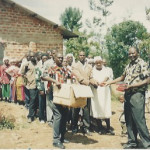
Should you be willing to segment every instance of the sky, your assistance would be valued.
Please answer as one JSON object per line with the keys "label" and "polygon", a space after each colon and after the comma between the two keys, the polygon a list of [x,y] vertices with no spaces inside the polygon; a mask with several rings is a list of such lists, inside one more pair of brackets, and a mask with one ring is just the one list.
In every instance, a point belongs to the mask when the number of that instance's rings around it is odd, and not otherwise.
{"label": "sky", "polygon": [[[96,13],[91,10],[90,9],[89,5],[88,0],[12,0],[15,2],[31,10],[48,19],[60,25],[61,24],[59,19],[61,14],[65,11],[66,8],[71,7],[75,7],[80,9],[83,13],[82,21],[85,22],[86,19],[90,19],[89,20],[94,16],[98,14]],[[117,24],[121,22],[125,19],[131,18],[130,19],[132,20],[141,22],[147,29],[149,33],[150,31],[150,21],[149,21],[146,19],[145,8],[150,8],[150,0],[114,0],[114,3],[109,8],[109,12],[110,10],[111,14],[107,19],[107,23],[108,27],[110,27],[114,24]],[[82,27],[85,27],[85,23],[84,26]]]}

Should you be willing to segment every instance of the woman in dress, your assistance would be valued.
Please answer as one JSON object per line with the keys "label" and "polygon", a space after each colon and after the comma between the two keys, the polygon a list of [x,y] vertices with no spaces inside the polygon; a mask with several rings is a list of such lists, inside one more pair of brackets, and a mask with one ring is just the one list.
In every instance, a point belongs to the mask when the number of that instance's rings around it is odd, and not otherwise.
{"label": "woman in dress", "polygon": [[4,57],[3,60],[3,65],[1,67],[1,77],[2,91],[2,99],[6,101],[9,101],[10,99],[10,77],[6,72],[6,71],[9,67],[10,66],[9,62],[9,58],[8,57]]}
{"label": "woman in dress", "polygon": [[109,86],[103,87],[102,88],[101,83],[106,81],[109,80],[110,74],[109,76],[109,72],[107,68],[103,66],[103,62],[100,56],[96,56],[94,59],[95,65],[93,69],[93,78],[100,84],[96,87],[94,87],[92,88],[94,96],[91,101],[91,114],[94,119],[95,117],[98,127],[99,132],[97,133],[102,134],[104,133],[102,124],[102,120],[104,119],[106,123],[107,127],[105,132],[108,134],[114,135],[114,132],[111,130],[110,125],[110,118],[112,114],[111,109],[111,95],[110,88]]}
{"label": "woman in dress", "polygon": [[19,74],[19,67],[21,66],[18,66],[19,62],[18,64],[18,60],[15,59],[11,59],[10,62],[10,66],[7,70],[6,68],[6,73],[10,75],[11,79],[10,84],[11,95],[10,98],[11,102],[19,103],[20,104],[24,104],[25,95],[24,90],[24,80],[21,74]]}

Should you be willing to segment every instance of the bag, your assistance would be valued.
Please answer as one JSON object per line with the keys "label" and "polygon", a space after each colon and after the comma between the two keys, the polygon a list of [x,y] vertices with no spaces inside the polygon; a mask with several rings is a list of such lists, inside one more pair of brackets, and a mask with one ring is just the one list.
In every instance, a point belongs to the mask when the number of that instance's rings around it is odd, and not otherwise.
{"label": "bag", "polygon": [[117,88],[115,89],[121,92],[124,92],[127,86],[127,84],[119,84]]}

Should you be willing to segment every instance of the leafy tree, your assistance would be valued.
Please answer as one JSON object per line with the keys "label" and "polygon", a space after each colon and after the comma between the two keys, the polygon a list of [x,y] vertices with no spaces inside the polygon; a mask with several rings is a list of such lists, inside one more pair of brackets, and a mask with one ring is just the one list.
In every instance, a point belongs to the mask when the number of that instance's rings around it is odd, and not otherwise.
{"label": "leafy tree", "polygon": [[82,32],[79,32],[78,29],[80,29],[82,25],[82,23],[80,23],[81,17],[82,19],[82,14],[80,10],[76,8],[74,8],[68,7],[62,15],[61,13],[60,19],[63,25],[69,30],[73,31],[80,36],[77,38],[73,38],[64,41],[64,45],[66,48],[66,53],[71,53],[76,57],[74,58],[78,59],[78,52],[82,50],[83,51],[85,52],[86,56],[90,55],[88,54],[97,55],[95,54],[99,53],[99,46],[98,42],[93,41],[89,41],[89,40],[92,36],[92,34],[87,35],[86,31]]}
{"label": "leafy tree", "polygon": [[[140,44],[140,46],[139,46],[142,52],[141,51],[141,55],[144,59],[145,57],[145,59],[149,64],[150,66],[150,34],[149,34],[147,39],[143,40]],[[146,16],[147,20],[150,21],[150,8],[145,7],[147,8],[145,8]]]}
{"label": "leafy tree", "polygon": [[[128,62],[128,50],[130,46],[138,46],[141,40],[142,42],[144,39],[148,39],[149,36],[145,27],[139,22],[135,21],[132,21],[128,20],[130,21],[125,21],[119,24],[112,26],[111,30],[108,32],[105,38],[106,38],[106,45],[108,50],[110,65],[112,68],[114,72],[115,77],[117,77],[121,75],[123,71],[125,66]],[[146,55],[145,50],[143,49],[141,49],[141,54]]]}
{"label": "leafy tree", "polygon": [[99,55],[100,55],[100,50],[99,43],[97,42],[91,41],[93,40],[89,41],[90,37],[92,37],[92,35],[91,34],[87,35],[87,34],[84,30],[83,34],[82,32],[77,33],[80,35],[78,38],[72,38],[66,41],[64,44],[66,48],[66,53],[72,53],[75,57],[76,60],[78,60],[78,55],[79,51],[84,51],[87,57],[90,53],[92,56]]}
{"label": "leafy tree", "polygon": [[106,54],[107,50],[105,45],[106,45],[105,43],[104,34],[106,34],[107,28],[107,17],[112,13],[108,10],[109,6],[111,6],[113,4],[113,0],[89,0],[90,9],[98,13],[98,15],[93,17],[92,20],[92,22],[88,20],[86,20],[86,25],[91,29],[94,34],[93,35],[94,38],[97,39],[101,47],[100,46],[101,51],[101,55],[102,57]]}
{"label": "leafy tree", "polygon": [[64,13],[61,14],[60,19],[61,22],[63,26],[67,29],[72,31],[80,29],[82,26],[81,17],[82,19],[82,13],[78,8],[74,8],[70,7],[68,8],[66,8],[64,12]]}
{"label": "leafy tree", "polygon": [[150,8],[148,8],[146,6],[145,10],[147,19],[148,20],[150,21]]}
{"label": "leafy tree", "polygon": [[[108,7],[112,5],[113,4],[113,0],[98,0],[100,1],[96,0],[89,0],[90,5],[90,9],[98,12],[101,14],[101,17],[94,17],[93,19],[93,23],[100,26],[100,27],[104,25],[107,25],[106,20],[107,20],[107,16],[111,15],[110,14],[110,10],[109,12]],[[102,17],[106,18],[105,19],[105,20],[103,23]]]}
{"label": "leafy tree", "polygon": [[145,39],[142,41],[141,42],[139,45],[140,53],[141,57],[146,61],[150,63],[150,36],[149,34],[149,38]]}

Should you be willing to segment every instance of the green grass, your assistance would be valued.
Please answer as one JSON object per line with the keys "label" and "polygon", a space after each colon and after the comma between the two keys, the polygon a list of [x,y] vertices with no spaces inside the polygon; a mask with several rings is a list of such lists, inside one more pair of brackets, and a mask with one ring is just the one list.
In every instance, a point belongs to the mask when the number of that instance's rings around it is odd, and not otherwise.
{"label": "green grass", "polygon": [[5,129],[3,128],[10,129],[14,129],[15,125],[14,126],[14,121],[10,118],[6,118],[3,116],[1,116],[0,119],[0,130]]}

